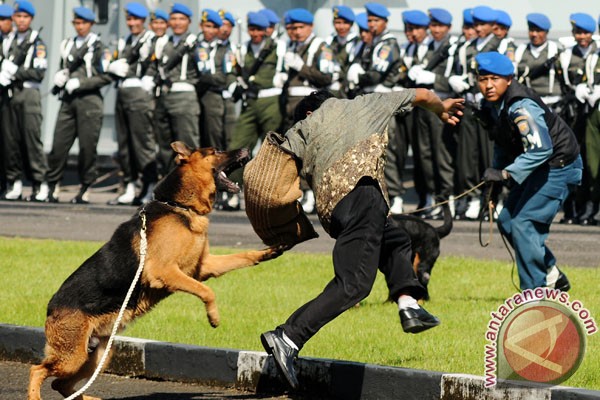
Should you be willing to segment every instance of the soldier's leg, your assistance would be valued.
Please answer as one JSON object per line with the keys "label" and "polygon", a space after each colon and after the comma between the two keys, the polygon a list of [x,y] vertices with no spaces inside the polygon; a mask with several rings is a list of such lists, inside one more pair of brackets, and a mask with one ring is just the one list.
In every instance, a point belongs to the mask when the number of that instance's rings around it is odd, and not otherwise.
{"label": "soldier's leg", "polygon": [[236,104],[230,99],[224,99],[225,108],[224,123],[224,132],[225,138],[226,148],[228,148],[232,138],[236,123],[238,118]]}
{"label": "soldier's leg", "polygon": [[413,152],[413,162],[415,166],[415,170],[418,170],[420,176],[423,180],[421,185],[427,194],[432,195],[436,192],[435,166],[433,156],[433,141],[431,129],[433,128],[434,122],[429,114],[434,115],[425,109],[416,109],[412,112],[415,114],[414,120],[415,126],[412,144]]}
{"label": "soldier's leg", "polygon": [[0,199],[4,194],[7,188],[6,167],[6,159],[7,155],[5,149],[5,140],[6,130],[4,126],[6,122],[4,114],[5,102],[2,98],[2,94],[0,92]]}
{"label": "soldier's leg", "polygon": [[590,199],[590,206],[587,211],[587,215],[585,215],[585,219],[581,219],[580,223],[586,225],[595,225],[599,222],[594,218],[598,212],[600,201],[600,109],[595,108],[591,113],[587,121],[585,136],[585,146],[587,153],[586,163],[585,168],[588,172],[588,176]]}
{"label": "soldier's leg", "polygon": [[131,111],[127,106],[128,99],[126,92],[132,90],[131,88],[121,89],[118,90],[115,109],[115,121],[116,135],[118,147],[118,160],[122,175],[123,175],[123,182],[126,184],[136,180],[132,172],[132,165],[133,161],[131,157],[132,148],[130,127],[131,123],[130,119]]}
{"label": "soldier's leg", "polygon": [[165,104],[166,98],[166,94],[163,94],[157,99],[154,114],[154,134],[158,146],[157,159],[158,170],[159,176],[164,177],[169,172],[172,155],[172,150],[170,145],[174,140],[174,135],[171,129],[170,117]]}
{"label": "soldier's leg", "polygon": [[388,127],[388,146],[386,150],[386,164],[384,172],[386,184],[388,189],[388,193],[391,203],[390,212],[394,214],[399,214],[403,212],[403,198],[402,200],[403,189],[400,166],[402,146],[402,139],[397,128],[397,125],[394,116],[390,120]]}
{"label": "soldier's leg", "polygon": [[81,194],[85,193],[88,187],[92,185],[97,177],[97,146],[102,125],[103,115],[103,101],[100,96],[95,94],[86,96],[76,99],[77,103],[77,134],[79,141],[79,146],[78,169],[81,188]]}
{"label": "soldier's leg", "polygon": [[433,113],[428,112],[431,139],[433,166],[435,185],[435,193],[437,201],[441,201],[448,200],[453,193],[454,184],[453,179],[454,174],[453,159],[453,152],[452,133]]}
{"label": "soldier's leg", "polygon": [[17,102],[14,97],[8,100],[2,123],[5,127],[5,136],[6,176],[9,183],[9,190],[6,194],[5,199],[16,200],[21,198],[22,188],[22,181],[24,177],[23,170],[23,143],[21,123],[22,107],[22,103],[18,101]]}
{"label": "soldier's leg", "polygon": [[63,101],[60,108],[56,122],[53,139],[52,149],[48,156],[48,163],[49,167],[47,179],[52,189],[62,178],[67,162],[69,151],[73,144],[77,136],[76,123],[77,119],[74,110],[73,99],[67,102]]}
{"label": "soldier's leg", "polygon": [[167,110],[170,116],[171,130],[174,135],[174,140],[179,140],[184,142],[189,146],[195,148],[200,147],[199,121],[200,111],[200,106],[197,100],[196,92],[182,92],[174,93],[172,92],[168,94]]}
{"label": "soldier's leg", "polygon": [[[256,134],[257,139],[262,138],[270,131],[277,132],[282,123],[282,117],[279,106],[278,99],[275,95],[274,97],[263,98],[256,100],[256,107],[254,110],[257,116],[258,124],[258,130]],[[278,132],[278,133],[285,134],[285,132]]]}
{"label": "soldier's leg", "polygon": [[224,134],[224,125],[225,107],[222,95],[208,90],[200,99],[201,109],[201,119],[202,123],[201,132],[201,147],[214,147],[220,150],[226,150],[226,142]]}
{"label": "soldier's leg", "polygon": [[47,177],[48,167],[46,156],[44,152],[41,134],[42,117],[41,98],[39,91],[35,89],[24,89],[25,96],[23,122],[23,130],[26,152],[27,156],[25,158],[26,164],[26,170],[28,170],[32,180],[32,192],[28,200],[33,201],[45,201],[48,195],[46,181]]}
{"label": "soldier's leg", "polygon": [[[477,180],[479,165],[478,136],[477,122],[470,107],[466,107],[458,129],[455,183],[455,193],[460,194],[473,186],[473,182]],[[467,210],[469,206],[469,202],[474,199],[470,196],[464,196],[456,203],[456,219],[464,219]]]}

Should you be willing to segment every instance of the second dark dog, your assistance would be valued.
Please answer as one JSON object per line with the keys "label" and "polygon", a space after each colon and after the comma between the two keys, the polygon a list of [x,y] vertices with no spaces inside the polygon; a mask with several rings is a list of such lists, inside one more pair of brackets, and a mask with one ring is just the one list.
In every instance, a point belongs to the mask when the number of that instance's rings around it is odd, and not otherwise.
{"label": "second dark dog", "polygon": [[[426,289],[430,280],[432,270],[435,263],[440,254],[440,240],[445,237],[451,232],[453,225],[453,218],[449,206],[446,204],[442,206],[444,219],[442,225],[435,228],[421,218],[415,216],[399,214],[392,216],[393,221],[405,229],[410,236],[413,255],[413,266],[420,282]],[[429,299],[429,292],[424,299]]]}

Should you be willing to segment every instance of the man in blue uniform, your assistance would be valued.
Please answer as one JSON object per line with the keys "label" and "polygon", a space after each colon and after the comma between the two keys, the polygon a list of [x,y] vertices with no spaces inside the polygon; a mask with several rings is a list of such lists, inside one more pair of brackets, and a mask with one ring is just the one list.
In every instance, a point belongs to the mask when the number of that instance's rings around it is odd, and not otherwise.
{"label": "man in blue uniform", "polygon": [[494,155],[492,167],[485,170],[483,179],[487,182],[507,183],[511,188],[498,219],[498,227],[515,251],[521,290],[539,287],[549,287],[566,291],[571,288],[568,279],[556,266],[556,259],[545,243],[553,220],[571,189],[580,183],[582,175],[582,162],[576,137],[568,125],[545,105],[540,96],[530,89],[513,79],[514,67],[509,58],[496,52],[486,52],[476,55],[479,88],[484,97],[482,104],[482,118],[494,142]]}

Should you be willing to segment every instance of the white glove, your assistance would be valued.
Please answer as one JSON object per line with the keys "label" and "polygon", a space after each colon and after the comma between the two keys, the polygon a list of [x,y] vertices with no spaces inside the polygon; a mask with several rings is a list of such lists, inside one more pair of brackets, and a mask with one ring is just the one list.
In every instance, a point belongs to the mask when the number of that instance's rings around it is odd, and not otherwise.
{"label": "white glove", "polygon": [[126,77],[128,72],[129,72],[129,63],[128,65],[127,60],[122,58],[117,60],[110,63],[108,67],[108,72],[113,74],[121,78],[122,78]]}
{"label": "white glove", "polygon": [[297,71],[300,71],[304,65],[304,61],[302,60],[301,56],[295,53],[289,52],[287,52],[284,57],[284,61],[287,67],[291,69],[293,69]]}
{"label": "white glove", "polygon": [[417,75],[415,79],[414,80],[416,84],[421,85],[433,85],[435,82],[436,76],[433,72],[425,70],[421,70]]}
{"label": "white glove", "polygon": [[5,71],[0,71],[0,86],[5,87],[10,86],[12,82],[11,77],[9,73]]}
{"label": "white glove", "polygon": [[68,80],[65,85],[65,90],[70,94],[71,94],[80,87],[80,82],[78,78],[72,78]]}
{"label": "white glove", "polygon": [[422,65],[417,65],[413,66],[409,69],[408,74],[409,79],[415,82],[416,82],[418,76],[420,72],[422,72],[424,69]]}
{"label": "white glove", "polygon": [[273,83],[274,87],[279,88],[283,88],[283,87],[285,83],[288,79],[288,74],[284,72],[278,72],[274,74]]}
{"label": "white glove", "polygon": [[451,87],[455,93],[460,94],[470,88],[469,84],[465,81],[463,77],[461,76],[453,75],[455,76],[450,76],[448,80]]}
{"label": "white glove", "polygon": [[153,91],[155,87],[155,85],[153,77],[149,76],[143,76],[141,80],[142,89],[149,93],[153,93]]}
{"label": "white glove", "polygon": [[1,71],[6,73],[10,76],[11,80],[12,78],[18,70],[18,66],[11,61],[7,59],[3,59]]}
{"label": "white glove", "polygon": [[54,85],[61,88],[65,86],[66,83],[69,78],[69,73],[68,69],[62,69],[57,72],[54,76]]}
{"label": "white glove", "polygon": [[357,85],[359,84],[359,78],[363,73],[364,75],[365,71],[360,64],[352,64],[348,70],[346,77],[347,81],[352,84]]}
{"label": "white glove", "polygon": [[587,84],[581,83],[576,86],[575,92],[575,96],[580,103],[585,103],[586,99],[587,101],[588,99],[591,94],[590,88]]}
{"label": "white glove", "polygon": [[591,107],[593,107],[600,98],[600,86],[596,85],[593,90],[591,94],[589,96],[587,100]]}

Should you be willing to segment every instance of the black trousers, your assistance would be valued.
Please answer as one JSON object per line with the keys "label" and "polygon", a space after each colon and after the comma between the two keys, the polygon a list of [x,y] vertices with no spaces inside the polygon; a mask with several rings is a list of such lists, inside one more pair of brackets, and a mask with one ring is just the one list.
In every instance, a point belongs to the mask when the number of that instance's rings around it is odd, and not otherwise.
{"label": "black trousers", "polygon": [[412,268],[410,239],[407,233],[387,218],[388,207],[376,182],[370,179],[363,179],[352,192],[337,205],[332,214],[331,235],[336,241],[333,251],[333,261],[335,277],[330,281],[321,294],[295,311],[281,327],[289,338],[300,348],[322,327],[343,312],[368,296],[374,283],[378,268],[385,274],[391,298],[396,299],[402,294],[409,294],[418,299],[424,296],[425,290],[418,281]]}

